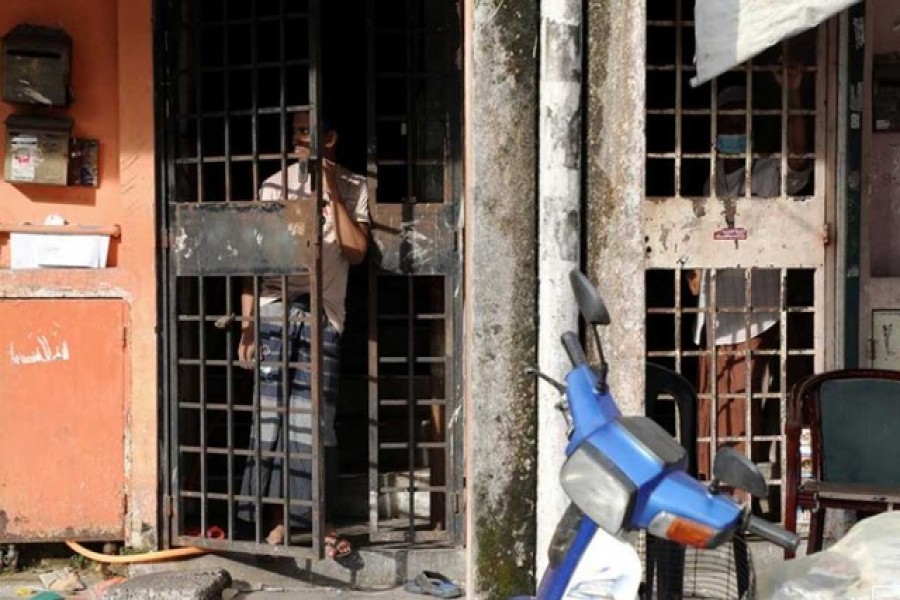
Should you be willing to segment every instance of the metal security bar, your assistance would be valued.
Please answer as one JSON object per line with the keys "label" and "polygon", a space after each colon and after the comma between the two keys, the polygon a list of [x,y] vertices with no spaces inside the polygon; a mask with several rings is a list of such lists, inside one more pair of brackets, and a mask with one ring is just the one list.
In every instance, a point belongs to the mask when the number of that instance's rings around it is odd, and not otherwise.
{"label": "metal security bar", "polygon": [[[646,183],[648,199],[764,197],[801,197],[821,194],[824,187],[824,170],[814,168],[809,184],[793,189],[788,184],[789,161],[812,161],[824,155],[823,95],[816,92],[824,89],[824,70],[819,67],[825,60],[825,28],[819,28],[782,43],[705,85],[693,89],[688,82],[697,72],[693,65],[694,43],[693,2],[689,0],[648,0],[647,107],[647,170]],[[738,132],[747,136],[747,148],[728,157],[741,162],[746,185],[739,195],[720,193],[721,156],[713,151],[723,116],[744,121]],[[754,192],[751,179],[753,162],[760,159],[777,160],[782,172],[781,186],[765,195]],[[790,147],[789,137],[792,121],[803,121],[807,130],[805,149],[799,151]],[[790,79],[793,74],[801,75],[803,82],[796,105],[792,100],[789,86],[778,83]],[[721,91],[739,88],[743,90],[743,100],[721,105]]]}
{"label": "metal security bar", "polygon": [[[655,270],[647,271],[647,293],[648,360],[676,370],[695,383],[699,393],[698,466],[701,476],[708,478],[716,448],[726,444],[738,447],[762,467],[772,490],[771,502],[781,498],[784,451],[783,425],[785,420],[787,396],[794,383],[814,372],[817,353],[816,335],[817,317],[815,291],[818,272],[811,269],[705,269],[699,276],[704,277],[707,288],[706,303],[700,301],[690,283],[698,271],[691,269]],[[764,294],[754,287],[754,280],[766,279],[775,286]],[[741,343],[758,338],[759,343]],[[776,504],[771,510],[778,516]],[[732,340],[721,339],[730,335]]]}
{"label": "metal security bar", "polygon": [[764,468],[771,494],[760,506],[770,518],[779,519],[783,495],[785,403],[792,383],[822,367],[824,297],[826,160],[829,30],[827,25],[780,43],[697,89],[688,83],[694,75],[695,37],[692,0],[647,0],[645,226],[647,261],[647,359],[677,370],[695,383],[699,393],[697,450],[700,476],[708,477],[716,448],[728,444],[739,448]]}
{"label": "metal security bar", "polygon": [[[163,512],[169,520],[164,532],[167,544],[300,556],[321,556],[324,523],[322,439],[319,425],[323,366],[323,334],[321,297],[322,177],[318,168],[321,94],[319,1],[183,1],[158,3],[157,55],[163,92],[158,111],[163,159],[160,170],[166,249],[163,257],[168,283],[165,299],[167,456]],[[295,112],[310,114],[312,198],[294,200],[287,167],[299,159],[292,149],[290,126]],[[296,373],[308,373],[309,401],[296,403],[293,394]],[[298,354],[289,332],[309,330],[309,358]],[[256,353],[242,362],[236,352],[243,335],[252,333]],[[280,186],[280,196],[259,201],[262,185]],[[283,522],[283,538],[274,541],[267,533]],[[308,491],[298,492],[296,472],[302,473]],[[263,383],[280,391],[277,400],[263,391]],[[305,298],[305,310],[296,310],[300,298]],[[293,295],[300,288],[309,289],[304,296]]]}
{"label": "metal security bar", "polygon": [[369,108],[370,172],[378,178],[377,194],[370,206],[375,223],[373,233],[379,252],[377,266],[370,273],[369,539],[415,543],[462,541],[462,508],[458,502],[462,488],[462,424],[457,416],[460,399],[459,356],[454,350],[460,343],[460,287],[461,259],[458,242],[461,149],[459,111],[461,90],[458,71],[459,27],[455,3],[441,0],[402,0],[388,3],[369,0]]}

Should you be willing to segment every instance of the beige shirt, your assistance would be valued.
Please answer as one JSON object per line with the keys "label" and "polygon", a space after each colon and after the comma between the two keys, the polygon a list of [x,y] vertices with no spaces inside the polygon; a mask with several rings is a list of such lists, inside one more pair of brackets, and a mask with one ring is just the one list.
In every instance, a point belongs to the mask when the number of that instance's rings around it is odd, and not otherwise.
{"label": "beige shirt", "polygon": [[[332,208],[327,204],[323,207],[324,221],[323,227],[322,276],[323,304],[326,315],[337,331],[342,332],[346,316],[345,303],[349,263],[338,244]],[[288,166],[285,179],[280,171],[263,181],[258,198],[262,201],[312,199],[311,177],[305,177],[306,181],[301,182],[299,162]],[[368,192],[365,177],[356,174],[336,164],[335,175],[341,197],[351,217],[357,222],[366,223],[370,221],[368,209]],[[278,276],[263,278],[260,303],[264,305],[282,299],[281,283],[283,278]],[[288,297],[309,293],[309,275],[288,276]],[[287,194],[281,189],[286,182]],[[326,193],[325,200],[331,200]]]}

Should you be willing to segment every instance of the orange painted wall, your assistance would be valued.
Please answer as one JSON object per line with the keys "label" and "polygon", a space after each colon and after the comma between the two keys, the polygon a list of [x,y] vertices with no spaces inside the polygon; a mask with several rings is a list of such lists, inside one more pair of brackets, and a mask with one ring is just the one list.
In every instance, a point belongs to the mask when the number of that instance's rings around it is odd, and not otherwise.
{"label": "orange painted wall", "polygon": [[[125,302],[130,338],[125,361],[126,453],[126,482],[129,505],[126,528],[131,543],[154,541],[137,537],[140,531],[155,530],[157,515],[157,373],[155,224],[152,27],[151,0],[5,0],[0,3],[0,36],[19,23],[62,27],[73,39],[73,73],[74,105],[61,111],[75,119],[75,136],[100,139],[100,185],[97,189],[10,184],[0,181],[0,222],[41,222],[49,214],[61,214],[71,223],[121,226],[122,238],[111,245],[109,269],[9,271],[8,235],[0,233],[0,298],[50,297],[119,297]],[[15,108],[0,101],[0,121]],[[86,410],[84,428],[100,426]],[[93,323],[85,322],[84,327],[89,331]]]}
{"label": "orange painted wall", "polygon": [[[53,110],[70,116],[75,120],[74,136],[96,138],[101,141],[100,188],[70,188],[0,182],[0,218],[3,222],[27,220],[40,223],[47,214],[60,213],[71,222],[103,224],[121,221],[121,206],[118,199],[120,183],[119,164],[119,137],[117,25],[116,0],[81,0],[76,2],[61,0],[43,0],[39,2],[9,1],[0,3],[0,35],[4,35],[15,25],[22,23],[59,27],[67,31],[73,39],[73,86],[75,101],[71,108]],[[27,112],[27,108],[0,102],[0,122],[12,112]],[[8,264],[8,245],[4,245],[3,264]],[[5,157],[5,144],[0,144],[0,161]]]}

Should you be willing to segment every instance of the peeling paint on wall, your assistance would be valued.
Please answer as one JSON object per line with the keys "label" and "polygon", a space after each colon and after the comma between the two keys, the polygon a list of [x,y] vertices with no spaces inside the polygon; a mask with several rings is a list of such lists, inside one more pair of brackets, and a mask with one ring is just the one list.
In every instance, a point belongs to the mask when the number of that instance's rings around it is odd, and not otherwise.
{"label": "peeling paint on wall", "polygon": [[42,335],[36,337],[34,341],[38,345],[24,349],[17,349],[15,343],[10,343],[9,348],[10,358],[13,365],[25,365],[45,363],[57,361],[68,361],[70,357],[68,343],[64,339],[62,342],[51,345],[46,336]]}

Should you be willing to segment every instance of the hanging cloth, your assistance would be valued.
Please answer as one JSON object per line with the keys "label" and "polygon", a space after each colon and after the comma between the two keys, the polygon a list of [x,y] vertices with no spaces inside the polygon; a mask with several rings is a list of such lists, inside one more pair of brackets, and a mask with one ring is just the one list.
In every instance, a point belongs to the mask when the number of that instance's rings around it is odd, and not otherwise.
{"label": "hanging cloth", "polygon": [[782,40],[814,27],[828,18],[860,0],[696,0],[695,9],[696,54],[697,76],[691,80],[692,87],[698,86],[742,63]]}

